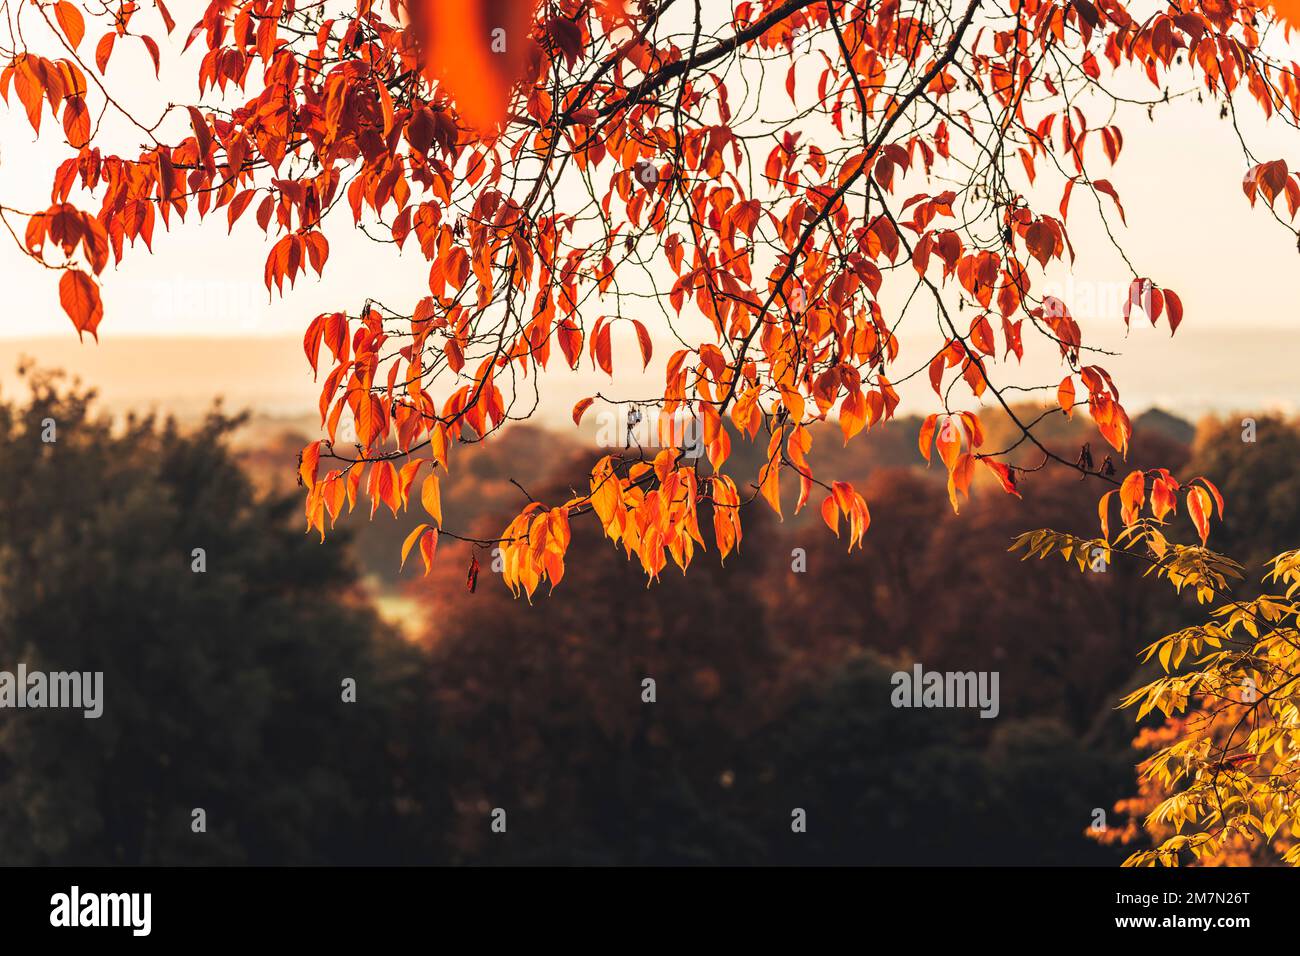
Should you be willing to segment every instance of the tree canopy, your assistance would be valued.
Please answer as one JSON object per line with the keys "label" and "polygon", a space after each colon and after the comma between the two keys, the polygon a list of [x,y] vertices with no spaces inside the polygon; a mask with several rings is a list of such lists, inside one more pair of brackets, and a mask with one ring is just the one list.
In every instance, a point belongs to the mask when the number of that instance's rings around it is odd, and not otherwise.
{"label": "tree canopy", "polygon": [[[340,308],[305,320],[304,355],[321,382],[321,437],[301,454],[307,525],[322,534],[361,498],[397,513],[418,493],[425,520],[412,526],[402,552],[432,566],[442,525],[441,481],[459,444],[481,441],[536,408],[548,365],[590,363],[613,381],[572,409],[576,422],[594,405],[654,415],[660,450],[621,449],[598,460],[567,497],[530,500],[499,535],[476,540],[503,549],[505,582],[518,594],[562,581],[571,520],[587,514],[653,578],[711,543],[723,559],[741,543],[743,506],[761,497],[778,515],[817,502],[825,523],[854,549],[872,520],[861,491],[814,468],[813,424],[835,418],[845,442],[897,415],[899,381],[927,375],[936,396],[919,432],[919,450],[943,463],[954,511],[982,469],[1013,495],[1026,471],[1065,466],[1112,485],[1127,525],[1141,497],[1165,513],[1180,495],[1203,543],[1222,503],[1214,486],[1155,470],[1119,475],[1113,461],[1054,454],[1007,393],[1041,389],[1065,416],[1084,406],[1115,454],[1126,457],[1132,427],[1115,382],[1064,300],[1044,291],[1043,270],[1077,255],[1066,221],[1084,194],[1107,225],[1126,213],[1107,172],[1124,150],[1118,103],[1158,103],[1187,83],[1235,114],[1239,103],[1294,126],[1300,93],[1284,41],[1291,4],[1023,0],[909,4],[896,0],[743,0],[726,8],[677,0],[314,1],[212,0],[194,24],[178,23],[163,0],[84,5],[62,0],[13,9],[0,90],[39,133],[48,110],[73,154],[52,169],[51,205],[0,209],[16,243],[59,276],[59,298],[79,333],[98,335],[105,308],[95,276],[185,217],[220,216],[230,231],[249,212],[271,242],[263,276],[269,291],[330,268],[330,236],[351,228],[428,260],[428,293],[407,302],[379,302],[347,278]],[[142,48],[154,67],[174,47],[199,47],[198,97],[137,117],[113,93],[112,65]],[[1243,194],[1289,230],[1300,202],[1300,178],[1276,158],[1244,169]],[[1183,323],[1183,299],[1129,259],[1121,322]],[[620,395],[618,372],[631,355],[664,359],[663,394]],[[1065,377],[1025,385],[1014,373],[1027,348],[1059,352]],[[919,297],[937,329],[924,352],[904,352],[897,332]],[[970,402],[999,406],[1015,427],[1009,446],[990,445]],[[764,449],[757,473],[731,473],[732,434]],[[145,143],[134,156],[100,132],[110,112]],[[1035,465],[1010,462],[1019,446],[1042,455]],[[1137,81],[1150,87],[1145,99],[1117,91]],[[711,503],[712,528],[701,529],[700,503]],[[338,439],[342,423],[356,436],[351,450]],[[895,308],[890,287],[911,291]]]}
{"label": "tree canopy", "polygon": [[[1132,428],[1117,387],[1065,301],[1044,291],[1043,270],[1075,259],[1068,214],[1085,197],[1108,227],[1126,213],[1106,170],[1121,159],[1125,135],[1114,119],[1121,101],[1156,105],[1186,86],[1223,105],[1294,126],[1300,91],[1283,39],[1290,4],[1022,0],[908,3],[897,0],[745,0],[724,6],[684,0],[356,0],[211,0],[195,24],[179,23],[164,0],[13,4],[5,21],[0,92],[44,136],[63,137],[71,153],[51,171],[50,202],[0,206],[13,240],[58,276],[58,298],[81,335],[111,328],[96,276],[140,245],[150,250],[179,219],[217,217],[230,232],[249,214],[269,240],[264,283],[278,294],[308,274],[338,276],[339,309],[304,319],[306,363],[320,377],[322,437],[302,450],[306,523],[322,535],[362,497],[397,514],[416,496],[426,513],[407,538],[402,557],[433,563],[439,535],[469,536],[442,524],[440,483],[458,444],[480,441],[535,409],[548,367],[591,365],[612,383],[573,408],[575,422],[592,407],[654,415],[660,449],[617,449],[559,499],[529,500],[501,532],[475,542],[503,549],[505,582],[518,594],[561,582],[573,519],[588,515],[653,578],[711,545],[724,559],[742,542],[742,508],[760,497],[778,514],[813,504],[852,550],[872,520],[861,491],[815,468],[813,423],[836,419],[845,442],[895,417],[900,381],[926,375],[936,394],[918,435],[921,454],[940,459],[957,510],[980,469],[1015,496],[1025,473],[1046,466],[1076,469],[1116,488],[1126,524],[1140,496],[1165,512],[1179,495],[1202,541],[1219,504],[1214,487],[1155,470],[1123,477],[1112,462],[1051,452],[1007,395],[1027,388],[1056,399],[1044,414],[1088,413],[1115,455],[1126,455]],[[427,295],[381,303],[330,256],[330,236],[353,229],[428,261]],[[152,64],[197,47],[197,87],[151,116],[134,115],[113,92],[117,60],[146,54]],[[1288,230],[1300,203],[1300,180],[1282,159],[1262,159],[1245,170],[1244,196]],[[1179,294],[1131,262],[1120,322],[1144,319],[1177,330],[1185,312]],[[1030,348],[1060,355],[1061,381],[1014,383],[1016,363]],[[620,370],[662,361],[663,393],[631,396],[619,388]],[[991,445],[971,407],[998,406],[1015,426],[1009,446]],[[756,474],[731,473],[733,434],[764,450]],[[898,331],[927,313],[934,332],[923,352],[904,351]],[[108,114],[131,130],[126,142],[105,142]],[[1034,449],[1041,462],[1014,464],[1014,449]],[[1150,88],[1145,97],[1115,91],[1136,79]],[[712,504],[712,528],[701,528],[698,505]]]}

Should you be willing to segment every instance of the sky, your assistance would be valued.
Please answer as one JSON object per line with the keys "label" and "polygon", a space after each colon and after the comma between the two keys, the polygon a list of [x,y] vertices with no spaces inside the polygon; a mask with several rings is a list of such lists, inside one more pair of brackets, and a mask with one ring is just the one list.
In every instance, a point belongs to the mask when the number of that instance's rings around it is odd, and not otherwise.
{"label": "sky", "polygon": [[[1182,331],[1171,341],[1166,326],[1124,328],[1119,312],[1129,279],[1081,192],[1075,194],[1069,224],[1078,258],[1071,269],[1055,268],[1044,287],[1067,301],[1091,342],[1126,354],[1106,363],[1140,403],[1181,402],[1191,408],[1233,408],[1257,403],[1292,409],[1300,403],[1295,377],[1300,301],[1300,256],[1292,234],[1249,204],[1239,185],[1248,164],[1229,123],[1219,118],[1218,105],[1189,98],[1159,107],[1153,124],[1139,108],[1117,119],[1125,134],[1125,150],[1110,177],[1123,199],[1129,229],[1115,223],[1115,233],[1138,270],[1180,293],[1187,312]],[[200,224],[195,218],[155,237],[153,255],[138,247],[101,277],[105,311],[100,344],[81,343],[58,304],[56,275],[33,264],[1,233],[0,276],[6,300],[0,323],[0,383],[20,353],[76,364],[107,391],[152,397],[217,388],[271,408],[315,399],[310,370],[301,356],[300,337],[308,321],[319,312],[355,308],[367,294],[388,302],[412,302],[426,291],[427,263],[411,245],[401,256],[337,222],[330,233],[331,255],[323,279],[302,277],[285,296],[268,296],[261,274],[270,243],[247,214],[228,239],[223,214]],[[0,107],[0,203],[25,210],[46,205],[46,184],[56,163],[67,154],[51,130],[36,138],[21,109]],[[179,59],[184,22],[164,46],[161,82],[157,81],[142,45],[118,44],[107,78],[141,116],[156,116],[168,97],[184,102],[196,97],[195,50]],[[1300,132],[1247,120],[1244,125],[1260,160],[1287,158],[1299,166]],[[587,371],[561,375],[545,413],[555,419],[609,379]],[[167,363],[128,361],[124,350],[138,337],[178,339]],[[141,133],[111,119],[104,130],[123,152],[133,154]],[[626,393],[661,382],[661,354],[648,374],[631,376]],[[298,375],[300,383],[276,382],[247,373],[254,368]],[[1059,199],[1059,180],[1039,196],[1039,208],[1054,209]],[[1143,81],[1117,91],[1147,97],[1151,88]],[[630,359],[634,350],[630,333],[617,348]],[[1178,376],[1157,364],[1205,371]],[[81,49],[88,55],[98,34],[92,27]],[[231,339],[226,348],[210,348],[212,338]]]}

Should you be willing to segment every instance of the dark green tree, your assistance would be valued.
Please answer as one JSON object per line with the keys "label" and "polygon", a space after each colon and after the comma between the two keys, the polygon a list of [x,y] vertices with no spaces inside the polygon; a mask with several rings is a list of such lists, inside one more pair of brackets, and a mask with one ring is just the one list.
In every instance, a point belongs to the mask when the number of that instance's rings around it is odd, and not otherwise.
{"label": "dark green tree", "polygon": [[[304,535],[297,499],[259,497],[232,458],[226,440],[239,421],[215,412],[190,433],[153,418],[130,418],[118,426],[94,414],[93,395],[50,374],[28,372],[30,400],[0,404],[0,561],[0,670],[103,671],[103,715],[95,720],[67,710],[0,710],[0,860],[6,863],[149,864],[396,862],[430,858],[441,810],[426,698],[418,690],[422,656],[383,627],[362,597],[345,547]],[[357,703],[342,701],[342,681],[356,680]],[[193,809],[206,812],[206,834],[191,830]],[[196,573],[194,550],[202,548],[207,570]]]}

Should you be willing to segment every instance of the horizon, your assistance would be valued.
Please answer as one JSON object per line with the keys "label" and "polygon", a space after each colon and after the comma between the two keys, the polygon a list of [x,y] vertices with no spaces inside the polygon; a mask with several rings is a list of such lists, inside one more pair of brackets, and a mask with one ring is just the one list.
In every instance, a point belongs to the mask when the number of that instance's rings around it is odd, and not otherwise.
{"label": "horizon", "polygon": [[[71,334],[0,338],[0,395],[17,385],[16,367],[21,357],[33,358],[39,367],[61,369],[97,391],[101,407],[113,414],[160,411],[186,421],[204,415],[218,399],[229,412],[247,411],[259,418],[299,419],[318,416],[319,382],[313,380],[299,337],[280,334],[198,335],[110,334],[80,343]],[[1156,407],[1194,423],[1205,416],[1244,412],[1279,412],[1290,417],[1300,412],[1300,397],[1292,373],[1300,358],[1300,347],[1267,326],[1210,329],[1184,326],[1176,335],[1134,325],[1119,355],[1106,357],[1133,416]],[[554,364],[547,373],[547,387],[532,419],[549,430],[573,433],[571,414],[574,403],[609,386],[608,377],[585,369],[575,372]],[[900,384],[900,417],[925,412],[934,399],[922,375]],[[1020,367],[1006,366],[1028,380],[1051,381],[1053,365],[1042,353],[1028,353]],[[652,362],[648,370],[638,373],[642,386],[651,388],[663,377],[659,362]],[[1047,404],[1055,399],[1046,393],[1023,393],[1024,401]],[[1169,361],[1152,362],[1156,354]]]}

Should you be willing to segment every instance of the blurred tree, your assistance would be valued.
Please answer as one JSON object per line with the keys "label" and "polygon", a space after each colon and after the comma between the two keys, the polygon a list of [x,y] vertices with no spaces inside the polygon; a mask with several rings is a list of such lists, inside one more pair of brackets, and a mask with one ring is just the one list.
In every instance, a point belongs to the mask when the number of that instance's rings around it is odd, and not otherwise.
{"label": "blurred tree", "polygon": [[[1041,865],[1119,862],[1119,855],[1089,846],[1083,834],[1093,809],[1124,793],[1132,762],[1126,753],[1103,753],[1087,746],[1055,720],[983,720],[971,710],[900,710],[890,704],[892,665],[875,654],[865,654],[824,687],[811,690],[786,716],[748,744],[739,800],[757,817],[768,819],[772,859],[783,863],[877,865]],[[808,812],[807,832],[792,832],[790,813],[796,806]]]}
{"label": "blurred tree", "polygon": [[[817,634],[819,642],[838,648],[829,658],[842,661],[847,650],[871,649],[945,669],[1000,669],[1010,716],[1051,716],[1078,733],[1089,732],[1111,712],[1115,692],[1132,673],[1132,655],[1149,641],[1150,630],[1177,623],[1180,601],[1144,586],[1138,567],[1103,565],[1107,571],[1082,576],[1055,568],[1027,580],[1017,558],[1004,550],[1025,526],[1054,525],[1090,530],[1097,522],[1093,490],[1064,472],[1045,470],[1025,473],[1021,479],[1022,500],[1004,495],[991,476],[977,476],[974,496],[957,517],[929,484],[943,481],[942,471],[880,467],[869,475],[843,465],[875,503],[871,533],[863,542],[863,554],[846,554],[845,545],[815,527],[797,526],[790,540],[807,550],[808,574],[777,576],[769,588],[777,633]],[[1055,414],[1041,423],[1058,454],[1074,456],[1086,440],[1100,448],[1098,433]],[[1130,461],[1137,467],[1149,461],[1184,463],[1188,451],[1159,434],[1136,436]],[[990,416],[990,443],[1010,442],[999,430],[1000,417]],[[1112,741],[1122,747],[1131,735],[1124,727]]]}
{"label": "blurred tree", "polygon": [[[723,565],[710,561],[699,567],[692,587],[674,566],[663,571],[659,584],[647,589],[643,570],[589,523],[574,523],[572,549],[588,558],[571,567],[577,586],[536,594],[531,608],[488,580],[495,576],[493,552],[480,549],[482,582],[473,595],[464,588],[466,546],[444,541],[430,582],[418,586],[430,609],[436,695],[441,705],[440,725],[453,735],[450,774],[461,821],[457,831],[461,859],[487,862],[618,863],[667,864],[746,861],[761,859],[761,843],[743,820],[725,815],[726,773],[737,750],[758,724],[779,710],[784,654],[763,620],[763,575],[775,552],[770,523],[760,518],[747,525],[742,543]],[[488,815],[495,807],[506,809],[510,838],[493,837]],[[643,701],[645,679],[654,680],[654,702]],[[713,520],[705,507],[700,522]]]}
{"label": "blurred tree", "polygon": [[[1126,568],[1083,584],[1068,574],[1025,581],[1014,557],[985,547],[991,533],[1010,542],[1025,508],[999,492],[974,497],[970,514],[955,520],[914,470],[883,471],[871,491],[884,506],[861,556],[756,516],[725,566],[697,562],[691,586],[671,567],[647,590],[640,567],[589,525],[574,523],[568,587],[539,591],[530,607],[484,581],[472,595],[463,584],[471,546],[443,539],[430,581],[417,592],[426,603],[441,726],[451,732],[459,859],[498,863],[1007,863],[1119,862],[1119,851],[1090,844],[1082,835],[1096,807],[1108,808],[1125,792],[1132,765],[1126,725],[1102,726],[1140,640],[1139,619],[1122,623],[1136,574]],[[986,722],[971,712],[895,711],[882,651],[901,661],[1003,672],[1003,719]],[[1027,503],[1033,514],[1094,514],[1078,483],[1045,476]],[[806,834],[792,835],[790,811],[803,806],[815,822]],[[507,810],[508,838],[490,833],[490,813]],[[494,573],[491,549],[475,548],[484,578]],[[1018,601],[988,600],[1017,579]],[[807,571],[793,571],[793,550],[806,545]],[[642,702],[642,679],[655,678],[656,702]]]}
{"label": "blurred tree", "polygon": [[1220,530],[1216,530],[1217,545],[1249,566],[1259,565],[1300,540],[1300,513],[1295,504],[1300,495],[1300,476],[1294,464],[1300,459],[1300,422],[1271,414],[1247,418],[1205,419],[1199,428],[1189,468],[1194,473],[1212,476],[1228,503]]}
{"label": "blurred tree", "polygon": [[[429,858],[442,805],[432,774],[427,703],[417,689],[422,657],[384,630],[361,600],[345,548],[305,538],[292,500],[257,497],[230,455],[225,440],[238,421],[215,413],[191,435],[151,418],[130,418],[119,428],[93,416],[93,395],[48,373],[26,373],[32,395],[28,404],[0,403],[0,480],[9,491],[0,502],[0,669],[103,671],[103,715],[84,720],[80,711],[5,711],[0,717],[0,856],[6,863],[149,864],[396,862]],[[191,809],[206,810],[207,833],[191,831]],[[343,679],[357,681],[357,703],[342,702]],[[205,550],[206,572],[192,571],[194,548]],[[47,419],[57,428],[54,443],[41,441]]]}

